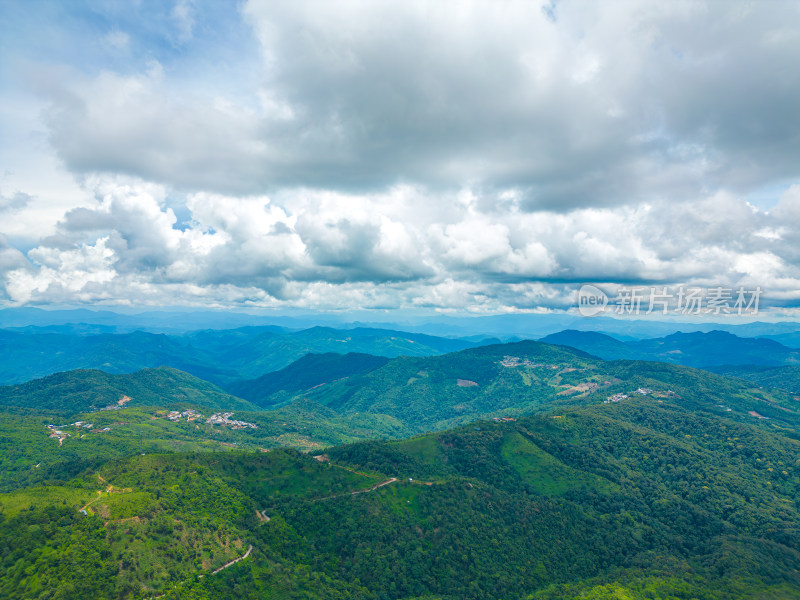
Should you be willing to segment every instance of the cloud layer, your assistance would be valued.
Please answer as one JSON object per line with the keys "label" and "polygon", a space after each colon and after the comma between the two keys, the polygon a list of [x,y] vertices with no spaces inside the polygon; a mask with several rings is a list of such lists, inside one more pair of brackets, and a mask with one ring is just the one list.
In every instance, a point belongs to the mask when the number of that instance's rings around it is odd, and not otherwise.
{"label": "cloud layer", "polygon": [[794,305],[799,301],[800,263],[797,230],[790,226],[800,212],[800,186],[791,187],[774,210],[766,212],[721,193],[696,202],[667,202],[620,208],[588,208],[562,212],[522,210],[513,197],[504,212],[481,210],[479,197],[467,192],[438,197],[433,211],[427,193],[404,185],[372,196],[303,190],[284,194],[278,202],[265,196],[235,197],[198,192],[185,198],[191,219],[179,227],[174,211],[167,206],[165,187],[158,185],[100,178],[87,182],[96,195],[94,206],[73,209],[58,223],[57,232],[24,255],[6,247],[6,294],[15,302],[50,303],[122,301],[134,304],[188,303],[245,304],[333,309],[360,308],[440,308],[487,311],[570,307],[580,282],[624,285],[762,286],[774,303]]}
{"label": "cloud layer", "polygon": [[[16,54],[0,75],[11,81],[25,64],[25,88],[42,106],[36,121],[46,134],[48,149],[76,179],[82,199],[66,201],[42,229],[0,245],[0,271],[8,303],[203,303],[326,308],[407,307],[488,311],[568,307],[577,283],[634,284],[762,285],[775,305],[799,304],[800,142],[799,10],[796,3],[694,2],[302,2],[248,0],[236,10],[185,0],[139,5],[139,19],[77,9],[59,32],[63,39],[92,27],[99,41],[81,46],[66,58],[25,46],[19,33],[3,44]],[[34,183],[13,176],[0,183],[0,214],[26,220],[43,200]],[[159,13],[144,25],[149,9]]]}

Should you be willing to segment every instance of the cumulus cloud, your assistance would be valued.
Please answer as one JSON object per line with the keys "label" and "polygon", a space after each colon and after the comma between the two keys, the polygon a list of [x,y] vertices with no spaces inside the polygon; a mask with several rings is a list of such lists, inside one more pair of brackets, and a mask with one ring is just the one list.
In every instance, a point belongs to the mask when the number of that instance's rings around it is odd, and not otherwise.
{"label": "cumulus cloud", "polygon": [[0,194],[0,213],[8,211],[11,211],[22,208],[30,204],[33,199],[31,195],[21,192],[17,192],[11,195],[6,195]]}
{"label": "cumulus cloud", "polygon": [[[201,0],[136,5],[160,11],[155,22],[107,18],[117,28],[97,36],[108,55],[98,62],[37,57],[27,70],[42,111],[43,143],[74,174],[86,197],[66,208],[50,234],[22,254],[6,241],[0,248],[0,277],[9,298],[16,302],[206,303],[327,308],[404,307],[490,311],[568,307],[576,285],[761,285],[773,303],[800,304],[800,192],[798,166],[800,26],[797,3],[697,2],[405,2],[248,0],[226,11]],[[34,196],[0,196],[0,214],[20,213],[38,203]],[[753,196],[774,195],[773,202],[752,204]]]}
{"label": "cumulus cloud", "polygon": [[29,268],[29,264],[26,258],[20,251],[9,244],[6,236],[0,233],[0,298],[7,301],[14,297],[8,290],[8,280],[1,276],[7,273],[14,272],[24,273]]}
{"label": "cumulus cloud", "polygon": [[68,211],[55,233],[24,255],[7,247],[2,269],[7,294],[16,302],[90,301],[148,303],[241,303],[263,306],[302,306],[312,308],[427,308],[489,311],[570,307],[576,286],[589,280],[615,289],[619,284],[642,285],[761,286],[773,301],[791,305],[800,301],[800,268],[790,260],[798,243],[785,232],[786,212],[796,209],[795,189],[789,191],[774,212],[762,211],[735,197],[717,194],[695,203],[663,202],[634,207],[578,209],[568,212],[482,211],[480,197],[466,192],[439,199],[436,213],[413,210],[420,201],[417,189],[404,188],[371,197],[308,190],[275,200],[265,196],[237,197],[197,192],[185,201],[191,217],[179,224],[163,186],[128,180],[96,178],[92,183],[95,205]]}
{"label": "cumulus cloud", "polygon": [[[690,199],[722,186],[739,194],[760,187],[766,178],[795,177],[800,83],[793,61],[800,49],[796,4],[777,2],[762,10],[739,3],[586,3],[564,3],[548,13],[540,2],[458,3],[291,2],[252,0],[242,5],[242,15],[260,44],[261,60],[245,90],[224,81],[218,93],[169,76],[158,63],[136,74],[103,73],[62,84],[47,115],[55,148],[71,168],[78,172],[117,171],[187,188],[249,194],[296,186],[343,190],[376,190],[404,182],[436,189],[481,185],[488,190],[517,189],[526,210],[559,210],[669,198]],[[175,15],[191,15],[186,2],[177,3]]]}

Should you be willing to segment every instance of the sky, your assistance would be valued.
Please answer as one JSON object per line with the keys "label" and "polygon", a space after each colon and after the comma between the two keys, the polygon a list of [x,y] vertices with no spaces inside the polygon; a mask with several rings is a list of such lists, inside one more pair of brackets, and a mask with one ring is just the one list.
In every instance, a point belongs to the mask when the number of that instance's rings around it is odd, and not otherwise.
{"label": "sky", "polygon": [[96,0],[1,0],[0,5],[0,306],[195,306],[267,309],[414,311],[475,314],[574,310],[577,289],[590,283],[612,295],[630,287],[760,289],[762,309],[793,319],[800,313],[800,2],[499,0],[469,1]]}

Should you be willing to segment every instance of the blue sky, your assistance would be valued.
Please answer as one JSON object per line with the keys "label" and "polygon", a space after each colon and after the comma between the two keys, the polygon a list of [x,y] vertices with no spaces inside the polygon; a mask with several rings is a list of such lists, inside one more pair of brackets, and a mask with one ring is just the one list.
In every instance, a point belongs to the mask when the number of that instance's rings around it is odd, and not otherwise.
{"label": "blue sky", "polygon": [[613,295],[621,286],[761,287],[774,314],[794,316],[800,300],[800,115],[796,106],[800,91],[800,10],[795,2],[396,2],[248,1],[28,2],[9,0],[0,4],[0,301],[3,305],[204,306],[326,310],[386,310],[491,313],[571,309],[581,283],[595,283]]}

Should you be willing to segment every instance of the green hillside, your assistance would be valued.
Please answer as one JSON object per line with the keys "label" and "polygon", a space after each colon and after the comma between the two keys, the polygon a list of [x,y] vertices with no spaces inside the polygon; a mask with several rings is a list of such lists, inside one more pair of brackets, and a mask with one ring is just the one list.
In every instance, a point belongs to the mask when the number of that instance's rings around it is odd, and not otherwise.
{"label": "green hillside", "polygon": [[326,407],[307,402],[299,401],[276,410],[252,412],[236,411],[229,418],[252,425],[243,427],[232,424],[209,422],[218,410],[200,409],[181,415],[156,406],[73,414],[43,414],[24,409],[8,408],[0,411],[0,493],[34,485],[62,485],[73,477],[106,461],[140,453],[189,452],[229,452],[235,449],[257,451],[286,447],[310,451],[334,445],[375,438],[399,438],[406,430],[398,420],[384,415],[339,415]]}
{"label": "green hillside", "polygon": [[777,367],[769,367],[750,365],[746,366],[726,366],[713,369],[717,373],[731,377],[739,377],[760,386],[782,389],[796,395],[800,395],[800,366],[788,365]]}
{"label": "green hillside", "polygon": [[729,332],[717,330],[705,332],[675,333],[662,337],[623,342],[603,333],[590,331],[566,330],[543,337],[542,342],[573,347],[607,360],[624,359],[633,359],[664,362],[700,368],[713,368],[731,365],[743,365],[749,368],[754,365],[773,366],[788,364],[795,365],[800,361],[800,353],[796,348],[783,345],[776,339],[780,336],[754,338],[740,337]]}
{"label": "green hillside", "polygon": [[[489,598],[607,598],[694,599],[795,598],[800,592],[800,442],[758,425],[686,408],[679,400],[639,397],[622,402],[570,408],[505,422],[479,422],[449,431],[392,442],[366,442],[330,448],[316,458],[286,450],[250,453],[156,454],[111,461],[60,487],[28,488],[0,496],[0,598],[46,598],[58,589],[62,597],[114,598],[164,596],[168,598]],[[247,557],[219,572],[211,573],[238,557]]]}
{"label": "green hillside", "polygon": [[604,361],[570,348],[529,341],[476,348],[441,356],[421,358],[399,357],[368,373],[308,391],[300,395],[344,415],[360,413],[389,415],[400,420],[408,434],[441,429],[487,417],[511,417],[561,406],[601,403],[617,394],[637,396],[637,389],[651,390],[658,397],[678,396],[699,410],[710,410],[747,421],[759,420],[751,411],[765,418],[763,425],[788,428],[800,433],[800,406],[787,391],[759,389],[745,381],[731,379],[696,369],[666,363],[634,361]]}
{"label": "green hillside", "polygon": [[182,335],[155,334],[139,331],[121,334],[93,334],[81,335],[74,333],[0,330],[0,351],[5,359],[0,366],[0,384],[15,384],[59,372],[80,369],[99,369],[109,373],[130,373],[146,368],[169,366],[221,385],[244,379],[255,379],[267,373],[282,369],[309,353],[361,353],[385,357],[438,355],[475,346],[479,342],[371,328],[339,329],[316,327],[299,331],[289,331],[274,327],[265,326],[223,330],[201,330]]}
{"label": "green hillside", "polygon": [[265,374],[257,379],[233,382],[225,388],[239,397],[244,398],[261,406],[267,406],[279,403],[282,397],[288,397],[321,385],[374,370],[386,364],[389,359],[385,357],[359,353],[338,354],[333,352],[323,354],[308,354],[281,370]]}
{"label": "green hillside", "polygon": [[[398,357],[373,370],[319,386],[295,396],[283,390],[270,398],[281,401],[279,408],[265,411],[188,374],[165,368],[124,375],[111,375],[94,370],[59,374],[17,386],[0,387],[0,402],[8,407],[0,415],[0,465],[6,474],[1,490],[39,483],[60,483],[101,462],[139,452],[166,452],[250,450],[290,447],[308,451],[368,439],[396,439],[489,418],[506,420],[537,412],[603,404],[611,398],[625,402],[642,397],[681,403],[686,409],[751,424],[800,439],[800,404],[791,393],[676,365],[630,361],[605,362],[566,348],[529,341],[467,350],[438,357]],[[294,379],[280,375],[287,384],[307,387],[297,368]],[[215,413],[230,412],[231,423],[209,423]],[[330,378],[332,370],[308,370],[308,377]],[[170,410],[196,409],[194,415],[169,415]],[[372,362],[358,357],[353,372]],[[340,358],[333,358],[331,364],[341,367]]]}
{"label": "green hillside", "polygon": [[160,406],[193,406],[223,410],[258,410],[253,404],[229,394],[213,384],[173,368],[163,367],[154,369],[147,369],[131,374],[111,374],[97,370],[79,370],[59,373],[21,384],[0,387],[0,406],[12,406],[33,409],[43,412],[54,412],[82,413],[107,407]]}
{"label": "green hillside", "polygon": [[[292,396],[283,389],[284,405],[263,411],[187,374],[166,367],[123,376],[87,370],[4,388],[0,428],[0,598],[220,598],[511,599],[592,598],[692,599],[797,598],[800,586],[800,402],[788,391],[664,362],[605,361],[566,347],[527,341],[469,349],[434,357],[397,357],[361,374],[358,359],[349,376]],[[124,397],[131,399],[114,410],[101,410]]]}
{"label": "green hillside", "polygon": [[577,351],[529,341],[512,344],[492,345],[440,356],[422,358],[400,357],[371,372],[306,392],[304,396],[343,414],[359,412],[388,414],[397,418],[407,425],[409,433],[444,428],[481,417],[534,410],[551,401],[566,400],[569,395],[558,396],[558,392],[570,389],[578,371],[587,380],[601,375],[596,366],[603,362]]}

